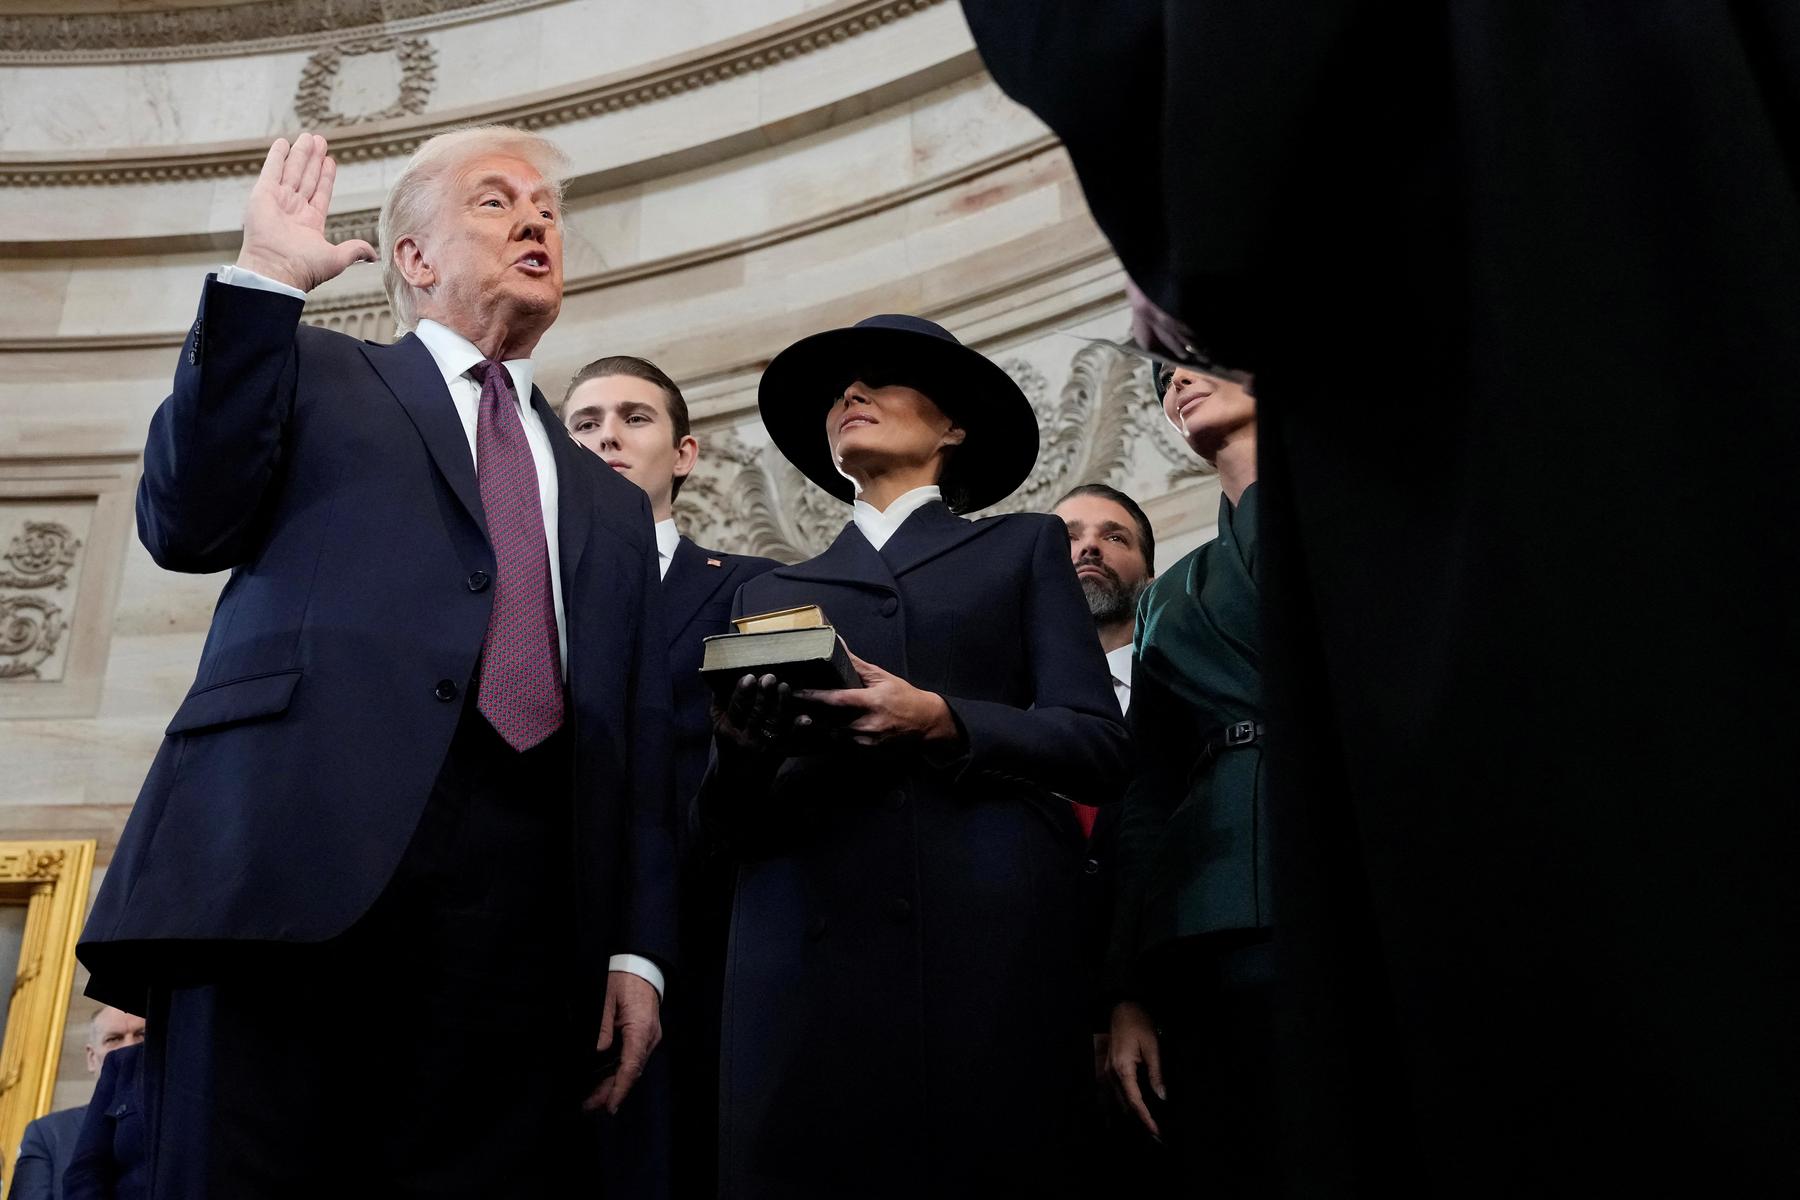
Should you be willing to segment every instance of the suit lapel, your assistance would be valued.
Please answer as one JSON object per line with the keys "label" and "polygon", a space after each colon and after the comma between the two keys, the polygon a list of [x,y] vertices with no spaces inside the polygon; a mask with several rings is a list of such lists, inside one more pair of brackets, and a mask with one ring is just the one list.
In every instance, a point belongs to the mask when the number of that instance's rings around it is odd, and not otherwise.
{"label": "suit lapel", "polygon": [[895,579],[994,527],[993,522],[974,522],[953,514],[944,504],[935,502],[923,506],[908,517],[892,535],[879,554]]}
{"label": "suit lapel", "polygon": [[405,338],[389,346],[364,345],[361,350],[413,422],[440,473],[486,537],[487,530],[468,439],[436,362],[416,335],[409,333]]}
{"label": "suit lapel", "polygon": [[577,455],[591,454],[573,440],[551,410],[541,392],[534,387],[531,401],[533,410],[545,428],[557,471],[558,547],[565,595],[576,575],[587,543],[594,502],[587,472],[583,471]]}
{"label": "suit lapel", "polygon": [[669,640],[673,644],[702,608],[737,572],[725,556],[718,556],[726,565],[716,567],[707,565],[708,554],[684,535],[679,539],[662,586],[666,628]]}

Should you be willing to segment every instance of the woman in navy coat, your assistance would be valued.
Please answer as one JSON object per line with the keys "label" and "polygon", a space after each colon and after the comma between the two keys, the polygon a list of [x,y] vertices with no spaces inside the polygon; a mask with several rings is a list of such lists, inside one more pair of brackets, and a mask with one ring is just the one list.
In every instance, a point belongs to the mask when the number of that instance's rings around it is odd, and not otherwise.
{"label": "woman in navy coat", "polygon": [[774,676],[745,677],[718,718],[715,763],[696,806],[702,825],[738,862],[722,1033],[721,1186],[727,1197],[1059,1194],[1068,1188],[1073,1126],[1090,1066],[1076,959],[1074,907],[1082,841],[1068,801],[1113,802],[1124,783],[1125,733],[1058,520],[1034,513],[969,520],[956,514],[1000,501],[1026,478],[1037,456],[1037,427],[1028,401],[1003,371],[929,321],[888,315],[803,340],[776,358],[761,381],[760,410],[778,449],[813,481],[853,505],[853,521],[820,557],[748,581],[736,595],[735,615],[817,603],[851,649],[863,688],[791,694]]}

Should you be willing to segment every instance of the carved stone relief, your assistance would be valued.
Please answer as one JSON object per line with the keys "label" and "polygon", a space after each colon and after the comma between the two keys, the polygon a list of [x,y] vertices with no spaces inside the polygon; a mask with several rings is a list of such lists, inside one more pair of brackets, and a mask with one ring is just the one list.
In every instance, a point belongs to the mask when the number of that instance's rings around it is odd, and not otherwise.
{"label": "carved stone relief", "polygon": [[41,678],[44,665],[58,650],[67,625],[62,607],[41,596],[0,594],[0,680]]}
{"label": "carved stone relief", "polygon": [[132,526],[136,454],[0,460],[0,719],[92,716],[98,708],[112,637],[113,614],[127,542]]}
{"label": "carved stone relief", "polygon": [[[294,100],[295,110],[302,124],[309,127],[340,126],[381,121],[424,112],[435,85],[436,49],[423,37],[401,38],[383,35],[348,41],[322,48],[311,55],[303,69]],[[390,66],[391,81],[381,81],[379,72],[359,72],[359,78],[346,85],[349,61],[377,55],[392,61],[369,64],[375,66]],[[383,107],[372,104],[369,93],[384,96],[391,87],[394,99]]]}
{"label": "carved stone relief", "polygon": [[87,511],[70,505],[37,506],[5,505],[0,512],[0,598],[0,681],[60,681],[66,663],[67,636],[74,605]]}
{"label": "carved stone relief", "polygon": [[[1139,360],[1103,346],[1086,346],[1050,373],[1038,364],[1058,352],[1052,342],[1038,344],[1029,357],[1014,355],[997,360],[1020,385],[1035,407],[1041,433],[1040,455],[1033,473],[1013,495],[986,512],[1047,511],[1070,487],[1103,481],[1130,490],[1133,479],[1160,493],[1213,472],[1174,433],[1155,402],[1149,368]],[[837,536],[850,515],[845,505],[803,478],[773,447],[763,443],[755,418],[749,422],[702,435],[702,458],[676,502],[683,528],[702,545],[794,562],[817,555]]]}

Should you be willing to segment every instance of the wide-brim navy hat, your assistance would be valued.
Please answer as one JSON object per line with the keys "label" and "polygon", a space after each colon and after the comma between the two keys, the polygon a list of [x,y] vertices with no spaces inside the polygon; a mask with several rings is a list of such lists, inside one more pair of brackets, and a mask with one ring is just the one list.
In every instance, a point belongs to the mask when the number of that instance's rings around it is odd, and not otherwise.
{"label": "wide-brim navy hat", "polygon": [[827,408],[858,378],[872,384],[905,385],[926,394],[967,435],[947,466],[943,483],[946,502],[959,511],[972,511],[997,503],[1015,491],[1030,475],[1039,454],[1039,429],[1031,403],[1011,376],[979,352],[964,346],[943,327],[917,316],[886,314],[804,338],[779,353],[763,374],[759,388],[759,412],[778,450],[807,478],[846,503],[855,498],[854,483],[838,471],[829,448],[824,419]]}

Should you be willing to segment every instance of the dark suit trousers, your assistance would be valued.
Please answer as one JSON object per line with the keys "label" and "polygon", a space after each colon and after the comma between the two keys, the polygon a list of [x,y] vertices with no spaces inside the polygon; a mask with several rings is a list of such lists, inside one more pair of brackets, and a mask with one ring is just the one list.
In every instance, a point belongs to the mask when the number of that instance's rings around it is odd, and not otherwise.
{"label": "dark suit trousers", "polygon": [[565,730],[523,755],[505,745],[475,710],[472,695],[419,824],[392,880],[371,910],[348,933],[321,945],[265,944],[234,951],[216,980],[152,993],[145,1081],[156,1150],[154,1200],[247,1200],[307,1196],[413,1198],[558,1196],[580,1138],[581,1070],[591,1050],[577,1031],[573,1010],[569,740]]}
{"label": "dark suit trousers", "polygon": [[1154,956],[1147,973],[1152,986],[1149,1007],[1159,1028],[1167,1103],[1160,1108],[1152,1095],[1150,1102],[1175,1161],[1177,1176],[1197,1193],[1219,1198],[1272,1195],[1279,1177],[1275,1146],[1277,1130],[1273,944],[1269,939],[1230,940],[1224,934],[1179,939]]}

